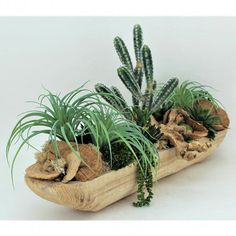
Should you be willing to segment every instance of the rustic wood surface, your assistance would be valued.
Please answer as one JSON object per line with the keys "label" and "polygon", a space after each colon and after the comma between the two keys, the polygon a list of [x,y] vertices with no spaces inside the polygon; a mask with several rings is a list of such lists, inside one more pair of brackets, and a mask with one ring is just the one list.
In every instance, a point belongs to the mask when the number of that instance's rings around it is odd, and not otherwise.
{"label": "rustic wood surface", "polygon": [[[38,180],[25,176],[25,180],[30,189],[39,196],[47,200],[72,208],[83,211],[89,211],[96,212],[117,201],[137,191],[136,178],[136,172],[137,170],[135,165],[131,165],[116,171],[111,171],[90,181],[84,182],[73,181],[65,184],[61,182],[57,182],[44,180]],[[155,177],[155,181],[177,172],[189,166],[202,161],[211,155],[224,138],[228,130],[219,131],[210,148],[205,152],[199,153],[195,159],[191,161],[187,161],[176,157],[174,148],[162,151],[159,152],[160,158],[160,163],[159,168]],[[200,140],[204,142],[209,139],[204,138]]]}

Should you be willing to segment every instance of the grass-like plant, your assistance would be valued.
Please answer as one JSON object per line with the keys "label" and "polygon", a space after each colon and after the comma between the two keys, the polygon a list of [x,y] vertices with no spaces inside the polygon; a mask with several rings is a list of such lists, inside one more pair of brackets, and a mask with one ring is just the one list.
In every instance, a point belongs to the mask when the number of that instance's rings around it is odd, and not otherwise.
{"label": "grass-like plant", "polygon": [[[161,89],[157,89],[157,83],[154,79],[152,57],[150,48],[146,45],[143,44],[143,34],[140,25],[135,25],[133,31],[133,40],[136,63],[134,66],[129,53],[124,41],[119,37],[114,38],[114,46],[122,64],[122,66],[117,69],[118,76],[126,87],[131,93],[133,102],[132,107],[128,106],[119,89],[113,86],[110,88],[102,84],[97,84],[95,87],[96,91],[109,103],[117,109],[124,113],[125,116],[135,122],[139,125],[144,127],[146,126],[150,126],[150,117],[165,101],[171,94],[178,84],[178,79],[176,78],[170,79]],[[144,91],[142,91],[143,81],[145,77],[146,85]],[[107,99],[107,96],[104,96],[105,92],[106,94],[116,95]]]}
{"label": "grass-like plant", "polygon": [[[122,114],[118,111],[111,108],[103,105],[98,108],[91,109],[92,115],[90,119],[85,124],[83,129],[79,130],[78,134],[83,141],[83,135],[90,135],[92,143],[98,146],[101,151],[105,147],[109,153],[111,166],[112,168],[112,152],[110,152],[113,146],[117,144],[122,144],[132,153],[132,157],[139,165],[144,174],[146,173],[146,168],[149,166],[153,166],[153,163],[156,163],[157,157],[157,153],[156,149],[152,143],[145,136],[141,128],[134,123],[124,118]],[[127,157],[123,155],[118,159],[124,159]],[[142,157],[141,160],[137,153],[141,154]],[[140,165],[140,161],[142,162]],[[93,132],[96,131],[96,133]]]}
{"label": "grass-like plant", "polygon": [[[76,144],[79,151],[78,143],[90,142],[97,146],[97,149],[102,151],[106,150],[109,154],[108,156],[111,169],[113,166],[113,149],[118,145],[122,145],[130,153],[129,158],[131,158],[130,162],[127,162],[127,155],[119,155],[118,161],[126,164],[119,167],[123,167],[132,162],[137,163],[139,171],[139,176],[142,176],[144,182],[151,178],[150,174],[150,170],[157,165],[158,158],[158,154],[154,145],[144,136],[143,132],[139,126],[125,118],[122,113],[116,110],[111,106],[100,101],[98,94],[87,90],[81,87],[61,97],[49,91],[47,93],[40,96],[37,102],[32,102],[38,106],[35,110],[24,113],[14,128],[11,134],[6,147],[6,154],[7,160],[11,168],[12,182],[14,186],[13,177],[14,164],[20,152],[24,146],[29,145],[35,148],[30,142],[34,137],[44,134],[48,135],[48,139],[52,144],[57,158],[60,158],[60,151],[58,148],[56,140],[64,140],[79,159],[79,152],[73,148],[72,142]],[[11,161],[10,160],[10,150],[14,143],[19,143]],[[151,197],[147,198],[149,202]]]}
{"label": "grass-like plant", "polygon": [[197,82],[193,81],[184,81],[176,87],[174,91],[169,98],[169,100],[172,104],[172,107],[179,107],[187,111],[188,111],[193,108],[194,105],[197,101],[202,100],[207,100],[214,104],[214,105],[218,106],[218,102],[210,93],[207,89],[211,88],[211,87],[203,85]]}
{"label": "grass-like plant", "polygon": [[[29,145],[34,148],[30,143],[33,138],[39,135],[46,134],[50,142],[52,142],[57,158],[59,157],[59,151],[56,142],[57,139],[64,140],[74,153],[80,158],[77,152],[76,153],[70,142],[77,142],[76,136],[78,135],[80,125],[87,121],[88,117],[92,115],[92,111],[88,108],[98,103],[98,98],[92,93],[82,94],[87,91],[81,87],[68,93],[61,98],[59,95],[54,94],[49,91],[39,97],[37,102],[31,102],[39,106],[35,109],[22,114],[22,116],[13,129],[6,147],[6,155],[8,163],[11,167],[11,175],[13,181],[13,170],[16,159],[24,145]],[[10,163],[9,153],[10,149],[16,141],[19,145],[15,153],[11,162]]]}

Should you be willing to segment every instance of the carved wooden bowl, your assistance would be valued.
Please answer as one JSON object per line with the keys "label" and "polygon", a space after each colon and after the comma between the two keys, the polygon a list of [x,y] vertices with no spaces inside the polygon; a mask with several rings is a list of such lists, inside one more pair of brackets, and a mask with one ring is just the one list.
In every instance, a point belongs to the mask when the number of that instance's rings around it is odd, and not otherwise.
{"label": "carved wooden bowl", "polygon": [[[116,171],[110,171],[90,181],[85,182],[73,181],[66,183],[36,179],[25,176],[26,183],[31,190],[39,196],[49,201],[82,211],[87,211],[96,212],[117,201],[137,191],[136,176],[137,167],[135,165],[131,165]],[[197,155],[193,160],[189,161],[183,159],[177,158],[175,148],[164,150],[159,152],[160,158],[160,163],[158,169],[157,174],[154,178],[155,181],[177,172],[187,167],[204,160],[211,155],[223,140],[228,130],[224,130],[217,133],[215,140],[211,142],[212,146],[207,151],[199,153]],[[210,141],[207,138],[201,138],[200,142]]]}

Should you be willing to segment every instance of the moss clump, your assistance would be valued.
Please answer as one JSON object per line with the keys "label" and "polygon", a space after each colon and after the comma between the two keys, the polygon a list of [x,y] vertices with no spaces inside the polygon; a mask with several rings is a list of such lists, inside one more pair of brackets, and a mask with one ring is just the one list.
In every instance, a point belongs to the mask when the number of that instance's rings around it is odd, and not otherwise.
{"label": "moss clump", "polygon": [[[104,161],[108,163],[109,167],[113,170],[117,170],[126,166],[130,164],[134,161],[134,158],[132,153],[125,143],[121,142],[116,143],[114,142],[115,143],[111,143],[111,153],[110,153],[108,145],[105,145],[101,150],[103,158]],[[111,157],[112,154],[112,159]]]}

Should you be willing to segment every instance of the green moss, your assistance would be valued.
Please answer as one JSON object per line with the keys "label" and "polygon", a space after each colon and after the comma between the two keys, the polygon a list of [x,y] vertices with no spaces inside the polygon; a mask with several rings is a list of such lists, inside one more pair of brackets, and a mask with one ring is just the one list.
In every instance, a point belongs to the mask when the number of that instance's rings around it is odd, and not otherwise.
{"label": "green moss", "polygon": [[[113,170],[117,170],[126,166],[130,164],[134,161],[134,158],[132,153],[125,143],[121,142],[117,143],[111,143],[111,154],[107,145],[102,147],[101,151],[103,155],[103,160],[108,163],[111,169]],[[112,159],[111,157],[112,154]]]}

